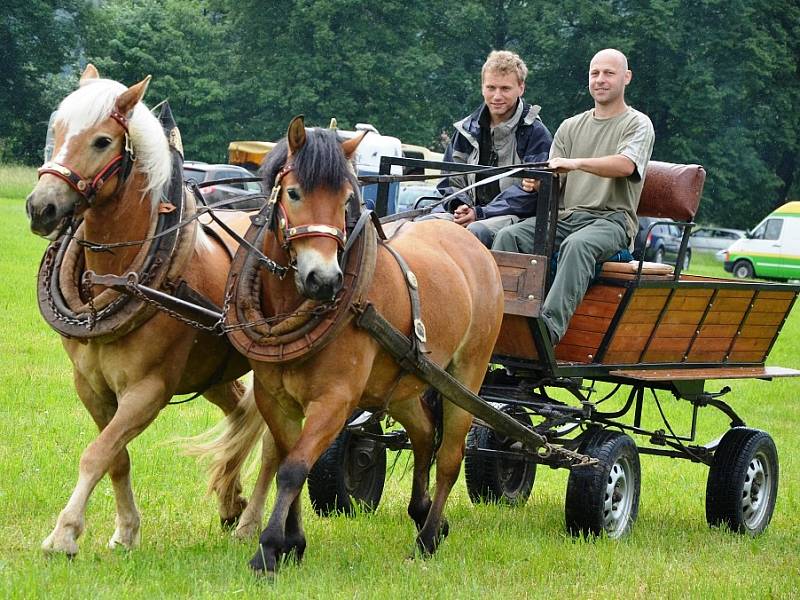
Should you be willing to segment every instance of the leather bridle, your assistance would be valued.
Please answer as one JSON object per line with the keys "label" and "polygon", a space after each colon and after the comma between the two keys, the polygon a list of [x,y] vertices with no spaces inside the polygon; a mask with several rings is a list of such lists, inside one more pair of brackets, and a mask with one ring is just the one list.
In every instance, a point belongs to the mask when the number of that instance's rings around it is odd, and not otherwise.
{"label": "leather bridle", "polygon": [[[276,176],[275,183],[267,203],[271,206],[268,213],[268,220],[277,216],[277,225],[275,230],[279,243],[288,251],[291,242],[298,239],[313,237],[327,237],[336,241],[340,249],[344,249],[347,239],[346,232],[333,226],[320,224],[313,224],[297,226],[292,226],[284,208],[280,201],[281,181],[285,175],[294,170],[292,163],[288,163],[281,168]],[[278,215],[274,215],[277,208]]]}
{"label": "leather bridle", "polygon": [[53,161],[48,161],[38,169],[38,177],[48,174],[53,175],[63,180],[81,196],[83,202],[90,208],[97,194],[107,182],[115,176],[119,175],[118,187],[128,178],[135,156],[130,140],[127,117],[115,109],[110,112],[110,117],[119,123],[125,131],[125,139],[123,151],[114,157],[93,176],[84,177],[75,170],[64,164]]}

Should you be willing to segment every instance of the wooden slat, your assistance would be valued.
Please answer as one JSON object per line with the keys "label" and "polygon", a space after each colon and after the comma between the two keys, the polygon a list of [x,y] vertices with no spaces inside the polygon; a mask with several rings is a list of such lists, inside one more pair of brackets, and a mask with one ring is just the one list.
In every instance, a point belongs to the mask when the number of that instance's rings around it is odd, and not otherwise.
{"label": "wooden slat", "polygon": [[625,337],[617,335],[614,336],[608,346],[609,351],[637,351],[640,353],[645,347],[649,338],[649,331],[647,335],[635,337]]}
{"label": "wooden slat", "polygon": [[731,352],[728,358],[728,363],[734,363],[738,362],[743,363],[752,363],[763,362],[766,358],[764,352],[754,351],[744,351],[740,352]]}
{"label": "wooden slat", "polygon": [[614,286],[599,284],[590,286],[584,298],[589,299],[612,303],[613,304],[619,304],[624,294],[624,288]]}
{"label": "wooden slat", "polygon": [[618,305],[604,302],[600,302],[584,299],[580,304],[576,310],[576,314],[584,315],[588,316],[606,318],[612,318],[616,313]]}
{"label": "wooden slat", "polygon": [[790,377],[800,376],[800,371],[781,367],[721,367],[719,368],[668,369],[626,370],[609,371],[611,376],[639,381],[660,382],[666,382],[678,380],[692,381],[697,380],[735,379]]}
{"label": "wooden slat", "polygon": [[[706,350],[701,351],[693,348],[690,352],[687,358],[687,363],[720,363],[724,360],[728,349],[716,351]],[[749,361],[753,363],[758,361]]]}
{"label": "wooden slat", "polygon": [[752,311],[755,312],[779,312],[785,314],[791,303],[792,299],[768,299],[759,297],[754,303]]}
{"label": "wooden slat", "polygon": [[558,360],[583,363],[591,363],[593,360],[597,349],[563,343],[559,343],[555,349],[555,355]]}
{"label": "wooden slat", "polygon": [[755,325],[747,324],[742,327],[740,336],[744,338],[766,338],[773,339],[778,333],[778,325]]}
{"label": "wooden slat", "polygon": [[699,331],[699,337],[724,337],[731,339],[735,336],[738,330],[737,324],[704,324]]}
{"label": "wooden slat", "polygon": [[672,350],[659,350],[649,349],[646,354],[640,362],[647,363],[678,363],[682,362],[685,355],[684,352]]}
{"label": "wooden slat", "polygon": [[774,313],[758,312],[751,312],[748,316],[746,323],[748,325],[780,325],[783,321],[785,317],[785,313],[781,312]]}
{"label": "wooden slat", "polygon": [[620,350],[610,351],[610,350],[606,352],[603,361],[604,364],[630,364],[639,362],[640,351],[624,351]]}
{"label": "wooden slat", "polygon": [[600,333],[605,333],[608,329],[612,320],[611,318],[601,317],[594,317],[586,315],[575,314],[572,318],[569,325],[569,331],[584,331]]}
{"label": "wooden slat", "polygon": [[742,317],[742,313],[738,312],[727,312],[711,311],[706,317],[703,324],[713,324],[728,325],[732,324],[737,326],[741,323]]}
{"label": "wooden slat", "polygon": [[764,352],[770,347],[772,340],[771,338],[745,338],[739,337],[734,343],[732,351],[737,351],[758,350]]}
{"label": "wooden slat", "polygon": [[664,316],[662,320],[663,323],[672,324],[687,324],[698,325],[703,316],[704,311],[668,311]]}

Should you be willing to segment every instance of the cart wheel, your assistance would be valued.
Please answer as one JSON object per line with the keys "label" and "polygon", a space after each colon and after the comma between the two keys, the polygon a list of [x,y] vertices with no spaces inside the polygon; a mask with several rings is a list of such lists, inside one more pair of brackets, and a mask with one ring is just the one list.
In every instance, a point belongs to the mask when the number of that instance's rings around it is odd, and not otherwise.
{"label": "cart wheel", "polygon": [[771,436],[764,431],[741,427],[727,430],[716,450],[708,478],[706,496],[706,519],[711,526],[727,525],[732,531],[754,535],[761,533],[770,522],[774,509],[777,496],[779,469],[777,451]]}
{"label": "cart wheel", "polygon": [[598,459],[598,465],[573,468],[568,479],[565,503],[565,513],[567,529],[573,535],[597,536],[604,533],[611,538],[619,538],[629,533],[638,514],[641,476],[638,450],[632,438],[624,433],[600,429],[588,434],[579,451]]}
{"label": "cart wheel", "polygon": [[[511,458],[502,458],[477,451],[469,451],[465,459],[465,478],[470,499],[474,504],[499,502],[515,505],[524,505],[531,493],[536,473],[536,464],[533,459]],[[482,450],[509,451],[514,441],[484,425],[474,424],[467,437],[467,447]],[[522,408],[509,404],[500,406],[501,411],[512,416],[527,427],[532,425],[530,417]]]}
{"label": "cart wheel", "polygon": [[[308,476],[308,490],[313,508],[321,517],[340,512],[352,517],[356,504],[364,511],[375,511],[380,501],[384,486],[386,471],[386,448],[383,444],[344,429],[317,461]],[[363,426],[368,433],[382,434],[381,423],[371,422]],[[350,420],[361,414],[356,412]]]}

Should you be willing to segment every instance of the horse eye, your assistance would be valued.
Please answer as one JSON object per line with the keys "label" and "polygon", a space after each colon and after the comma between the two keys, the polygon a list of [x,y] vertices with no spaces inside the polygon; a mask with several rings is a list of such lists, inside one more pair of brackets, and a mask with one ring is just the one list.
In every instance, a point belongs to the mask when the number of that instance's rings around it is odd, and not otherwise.
{"label": "horse eye", "polygon": [[291,200],[296,202],[300,200],[301,198],[300,194],[299,193],[296,188],[292,187],[287,189],[287,194],[290,199]]}
{"label": "horse eye", "polygon": [[99,137],[94,141],[93,146],[97,149],[101,150],[106,148],[112,143],[112,139],[109,137]]}

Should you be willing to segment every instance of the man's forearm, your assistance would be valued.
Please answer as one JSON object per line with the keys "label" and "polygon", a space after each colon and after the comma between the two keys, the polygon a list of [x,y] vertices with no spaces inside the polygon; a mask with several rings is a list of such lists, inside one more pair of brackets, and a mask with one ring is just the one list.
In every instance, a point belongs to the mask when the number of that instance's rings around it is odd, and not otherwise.
{"label": "man's forearm", "polygon": [[552,158],[549,165],[561,172],[567,172],[577,170],[608,178],[627,177],[633,174],[635,170],[635,166],[632,160],[623,155],[620,154],[601,157],[589,158],[575,158],[571,159],[561,158]]}

